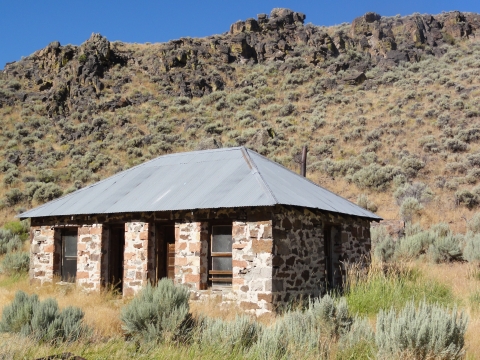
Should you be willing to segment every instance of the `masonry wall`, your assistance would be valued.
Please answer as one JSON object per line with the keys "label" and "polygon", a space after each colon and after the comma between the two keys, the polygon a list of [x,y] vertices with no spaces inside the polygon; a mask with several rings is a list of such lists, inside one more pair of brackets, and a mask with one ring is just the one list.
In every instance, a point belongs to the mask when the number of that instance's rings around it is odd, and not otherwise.
{"label": "masonry wall", "polygon": [[274,211],[273,226],[274,245],[272,290],[275,306],[281,307],[301,297],[317,297],[325,291],[326,277],[326,265],[324,232],[326,226],[337,226],[340,230],[340,241],[341,239],[339,262],[333,265],[337,268],[340,268],[343,276],[345,275],[345,263],[354,262],[367,262],[370,250],[370,225],[369,221],[357,218],[293,207],[277,206]]}
{"label": "masonry wall", "polygon": [[203,290],[207,289],[207,275],[208,227],[208,222],[189,222],[177,222],[175,226],[175,282],[178,284],[183,284],[194,290]]}
{"label": "masonry wall", "polygon": [[100,290],[101,284],[101,271],[102,249],[102,244],[106,244],[109,242],[102,237],[103,229],[102,224],[94,224],[90,225],[84,225],[78,228],[77,257],[77,266],[76,283],[86,289],[93,290]]}
{"label": "masonry wall", "polygon": [[[102,284],[102,280],[108,278],[108,223],[125,222],[125,238],[123,291],[125,296],[132,296],[142,289],[150,279],[155,280],[155,223],[165,221],[175,224],[176,253],[175,258],[175,282],[186,285],[192,290],[194,299],[219,293],[225,301],[234,301],[243,309],[259,316],[302,296],[319,296],[324,289],[325,280],[324,231],[326,225],[337,225],[341,231],[340,262],[368,261],[370,249],[370,225],[367,220],[286,206],[189,211],[137,214],[121,214],[109,217],[85,217],[81,219],[60,218],[32,219],[30,279],[43,283],[52,280],[54,275],[59,274],[60,254],[60,230],[52,229],[79,225],[77,276],[77,283],[89,289],[98,290]],[[208,288],[208,250],[210,225],[216,221],[233,222],[233,246],[232,251],[233,281],[231,288],[225,287],[219,292]]]}
{"label": "masonry wall", "polygon": [[[273,255],[272,220],[261,220],[257,221],[233,221],[233,236],[232,255],[233,275],[232,290],[235,296],[235,301],[239,304],[241,308],[254,314],[260,316],[272,310],[272,272],[273,274],[272,261]],[[271,216],[266,212],[265,217]]]}
{"label": "masonry wall", "polygon": [[127,222],[125,225],[125,240],[124,263],[123,294],[125,296],[131,296],[137,293],[146,285],[148,270],[148,251],[149,229],[149,223],[141,222]]}
{"label": "masonry wall", "polygon": [[30,246],[30,263],[29,276],[31,281],[42,284],[53,281],[54,274],[58,268],[58,264],[56,269],[54,264],[55,248],[55,230],[49,226],[32,226],[30,230],[31,241]]}

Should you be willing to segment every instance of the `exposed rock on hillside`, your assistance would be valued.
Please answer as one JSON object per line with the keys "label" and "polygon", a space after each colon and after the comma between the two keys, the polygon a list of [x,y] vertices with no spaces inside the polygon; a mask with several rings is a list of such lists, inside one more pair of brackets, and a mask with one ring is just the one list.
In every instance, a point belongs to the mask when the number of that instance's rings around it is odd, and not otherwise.
{"label": "exposed rock on hillside", "polygon": [[[227,65],[232,63],[251,64],[266,62],[285,62],[289,59],[303,58],[308,64],[336,72],[353,68],[358,74],[376,66],[387,69],[404,61],[416,62],[425,54],[443,55],[442,45],[461,39],[474,36],[480,27],[480,18],[473,14],[454,12],[437,15],[415,15],[404,17],[383,18],[378,14],[370,12],[354,20],[348,32],[342,28],[333,32],[323,28],[304,23],[306,15],[286,9],[276,8],[268,15],[264,14],[232,24],[228,33],[200,39],[185,38],[158,45],[152,45],[150,52],[139,53],[124,50],[119,43],[111,44],[107,39],[95,33],[81,46],[62,46],[56,41],[19,62],[8,64],[2,74],[3,79],[17,79],[23,82],[21,89],[0,93],[0,106],[13,104],[18,101],[40,101],[48,103],[46,110],[50,116],[75,112],[114,110],[119,107],[128,106],[133,100],[120,97],[98,107],[95,100],[102,96],[102,89],[107,86],[120,95],[123,84],[131,81],[129,77],[112,79],[106,71],[115,66],[127,66],[148,75],[153,82],[157,83],[165,94],[176,96],[199,97],[224,88],[232,78],[232,69]],[[336,57],[350,50],[363,52],[368,56],[360,61],[354,59],[335,63]],[[290,72],[295,71],[295,65],[289,64],[281,69]],[[346,79],[347,83],[358,84],[364,81]],[[140,103],[149,99],[136,99]]]}

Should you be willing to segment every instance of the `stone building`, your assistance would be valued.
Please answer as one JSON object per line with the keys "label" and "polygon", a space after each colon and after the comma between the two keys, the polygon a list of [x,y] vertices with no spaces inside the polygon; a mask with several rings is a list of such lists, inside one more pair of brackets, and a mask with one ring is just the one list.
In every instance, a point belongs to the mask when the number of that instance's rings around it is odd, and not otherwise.
{"label": "stone building", "polygon": [[381,220],[378,216],[330,192],[299,175],[246,148],[240,147],[165,155],[119,173],[101,181],[21,214],[20,218],[31,218],[31,253],[30,276],[32,282],[71,281],[91,290],[97,290],[106,285],[114,285],[126,296],[134,295],[147,283],[166,277],[189,287],[199,296],[219,292],[245,309],[260,315],[299,296],[318,296],[325,288],[342,284],[345,262],[367,261],[370,249],[370,222]]}

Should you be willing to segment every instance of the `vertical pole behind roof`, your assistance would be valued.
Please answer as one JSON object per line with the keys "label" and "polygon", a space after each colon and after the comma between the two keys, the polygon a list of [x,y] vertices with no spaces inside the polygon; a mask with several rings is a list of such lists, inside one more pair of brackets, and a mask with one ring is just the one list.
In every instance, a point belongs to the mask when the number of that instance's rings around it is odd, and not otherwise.
{"label": "vertical pole behind roof", "polygon": [[301,175],[304,177],[306,177],[307,158],[307,146],[305,145],[302,150],[301,171]]}

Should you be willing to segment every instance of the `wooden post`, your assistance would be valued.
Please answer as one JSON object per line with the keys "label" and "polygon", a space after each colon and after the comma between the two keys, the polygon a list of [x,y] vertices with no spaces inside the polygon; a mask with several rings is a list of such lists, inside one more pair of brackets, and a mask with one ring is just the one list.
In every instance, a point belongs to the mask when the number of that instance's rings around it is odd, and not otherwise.
{"label": "wooden post", "polygon": [[305,145],[302,150],[301,171],[301,175],[304,177],[306,177],[307,158],[307,146]]}

